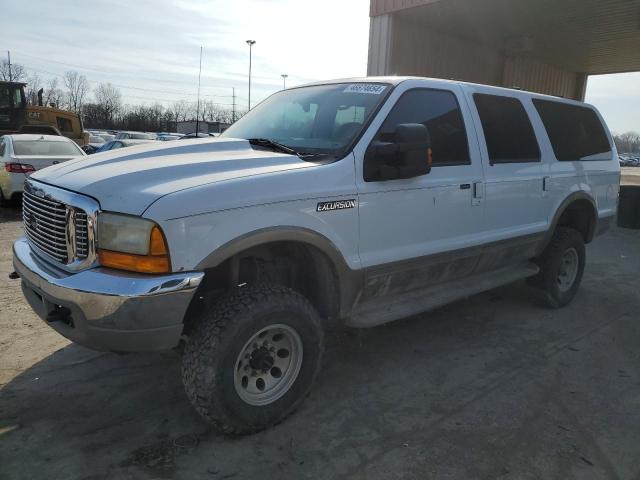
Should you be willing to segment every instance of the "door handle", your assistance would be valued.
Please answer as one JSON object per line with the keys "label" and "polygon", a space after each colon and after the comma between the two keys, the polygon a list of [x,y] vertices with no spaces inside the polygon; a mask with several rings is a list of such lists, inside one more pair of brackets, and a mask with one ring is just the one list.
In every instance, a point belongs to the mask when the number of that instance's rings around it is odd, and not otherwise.
{"label": "door handle", "polygon": [[473,192],[472,205],[475,206],[479,206],[481,203],[482,199],[484,195],[484,186],[483,182],[474,182],[473,185]]}
{"label": "door handle", "polygon": [[550,189],[550,187],[551,177],[547,176],[544,176],[542,180],[543,180],[543,191],[549,191]]}
{"label": "door handle", "polygon": [[460,187],[461,190],[467,190],[471,188],[471,184],[467,183],[463,184],[461,184]]}
{"label": "door handle", "polygon": [[484,186],[482,182],[474,182],[473,185],[473,197],[477,199],[479,199],[483,198],[484,192],[483,193],[484,187],[483,189]]}

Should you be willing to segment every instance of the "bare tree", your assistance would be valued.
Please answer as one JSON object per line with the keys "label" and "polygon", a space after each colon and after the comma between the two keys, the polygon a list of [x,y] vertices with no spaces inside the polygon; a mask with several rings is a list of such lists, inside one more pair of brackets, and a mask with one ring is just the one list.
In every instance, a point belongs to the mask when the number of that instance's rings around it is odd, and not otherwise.
{"label": "bare tree", "polygon": [[48,81],[44,91],[43,98],[43,103],[45,106],[49,106],[53,105],[59,107],[62,102],[64,95],[62,91],[58,86],[58,81],[57,77],[52,77]]}
{"label": "bare tree", "polygon": [[5,59],[0,62],[0,80],[5,81],[21,82],[24,81],[27,75],[25,70],[23,66],[19,64],[12,63],[9,65],[8,61]]}
{"label": "bare tree", "polygon": [[85,76],[80,74],[76,71],[68,71],[64,73],[63,81],[67,91],[66,90],[67,102],[67,107],[71,110],[79,114],[85,99],[90,89],[89,84]]}
{"label": "bare tree", "polygon": [[34,72],[26,79],[27,85],[25,91],[26,99],[29,104],[34,105],[38,105],[38,97],[37,93],[41,86],[41,80],[38,74]]}
{"label": "bare tree", "polygon": [[631,131],[621,134],[615,134],[613,135],[616,146],[619,153],[640,153],[640,134],[636,132]]}
{"label": "bare tree", "polygon": [[173,103],[171,107],[171,111],[175,122],[181,121],[185,121],[189,110],[189,106],[188,102],[184,100],[180,100]]}
{"label": "bare tree", "polygon": [[106,83],[100,83],[94,93],[96,103],[101,110],[105,126],[111,126],[115,115],[119,112],[122,107],[122,95],[118,88],[108,82]]}

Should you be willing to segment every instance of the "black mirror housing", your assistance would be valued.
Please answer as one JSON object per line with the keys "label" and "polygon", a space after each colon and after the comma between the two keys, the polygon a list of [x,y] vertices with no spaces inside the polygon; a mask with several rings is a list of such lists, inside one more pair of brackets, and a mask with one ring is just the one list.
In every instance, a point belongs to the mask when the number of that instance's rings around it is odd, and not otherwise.
{"label": "black mirror housing", "polygon": [[364,161],[364,181],[379,181],[411,178],[428,174],[431,168],[430,157],[430,150],[431,144],[430,137],[427,127],[422,124],[400,124],[395,129],[391,142],[373,141],[367,150]]}

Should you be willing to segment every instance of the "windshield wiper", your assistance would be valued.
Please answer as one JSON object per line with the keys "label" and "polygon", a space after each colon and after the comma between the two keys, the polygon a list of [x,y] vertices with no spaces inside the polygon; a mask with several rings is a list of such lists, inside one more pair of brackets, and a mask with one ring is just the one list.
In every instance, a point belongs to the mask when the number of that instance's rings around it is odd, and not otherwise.
{"label": "windshield wiper", "polygon": [[293,155],[300,156],[300,154],[293,149],[287,146],[269,139],[265,138],[252,138],[248,140],[250,144],[258,146],[272,149],[276,151]]}

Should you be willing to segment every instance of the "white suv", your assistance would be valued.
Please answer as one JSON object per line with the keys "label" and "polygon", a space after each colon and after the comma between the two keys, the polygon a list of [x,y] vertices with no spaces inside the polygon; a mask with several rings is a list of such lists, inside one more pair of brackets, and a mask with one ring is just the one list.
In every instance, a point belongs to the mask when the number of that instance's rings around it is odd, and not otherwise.
{"label": "white suv", "polygon": [[441,80],[391,77],[333,81],[280,91],[261,103],[218,138],[137,146],[50,168],[33,175],[24,188],[25,237],[14,244],[14,265],[29,303],[49,325],[72,340],[97,349],[120,351],[162,350],[186,341],[183,358],[183,382],[194,407],[206,420],[225,432],[246,433],[273,425],[292,412],[310,390],[322,363],[324,318],[342,319],[349,326],[372,327],[526,277],[539,298],[550,307],[564,306],[576,295],[585,265],[585,245],[609,227],[616,215],[620,172],[613,140],[597,110],[583,103],[513,90]]}

